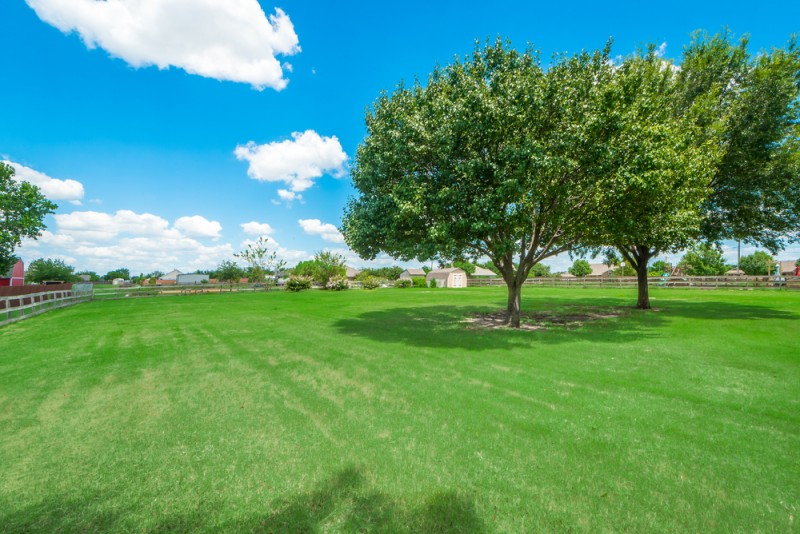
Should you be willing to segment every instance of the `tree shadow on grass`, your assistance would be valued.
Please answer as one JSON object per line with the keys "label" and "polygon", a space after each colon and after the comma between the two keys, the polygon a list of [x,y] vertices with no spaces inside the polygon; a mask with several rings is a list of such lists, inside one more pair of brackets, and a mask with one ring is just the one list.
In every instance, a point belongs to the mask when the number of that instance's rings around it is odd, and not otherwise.
{"label": "tree shadow on grass", "polygon": [[340,471],[310,491],[274,499],[262,512],[246,513],[228,522],[221,518],[237,508],[238,503],[227,502],[219,498],[213,501],[206,501],[189,511],[166,513],[151,523],[135,524],[139,511],[133,507],[116,507],[113,512],[103,511],[104,501],[101,495],[91,495],[84,498],[51,498],[22,509],[5,508],[0,514],[3,531],[24,532],[103,532],[135,529],[150,532],[215,532],[314,533],[334,530],[348,532],[474,533],[487,531],[483,521],[478,515],[472,500],[454,491],[437,492],[416,505],[369,488],[360,470],[351,466]]}
{"label": "tree shadow on grass", "polygon": [[[593,322],[576,329],[552,325],[539,331],[503,329],[473,328],[466,321],[477,313],[495,313],[498,308],[476,307],[429,306],[409,308],[395,308],[364,313],[354,317],[342,318],[333,324],[342,335],[362,337],[382,342],[434,348],[452,348],[470,351],[476,351],[533,347],[538,343],[554,343],[584,338],[606,342],[622,342],[660,335],[656,327],[663,321],[662,317],[654,314],[650,316],[627,309],[617,318]],[[570,305],[560,307],[568,314],[574,305]],[[527,309],[527,313],[536,312],[536,309]],[[582,310],[592,306],[579,305]],[[609,306],[601,306],[605,310]]]}
{"label": "tree shadow on grass", "polygon": [[595,300],[559,302],[545,302],[526,308],[523,312],[534,316],[543,311],[549,315],[561,313],[567,316],[595,311],[601,316],[612,309],[617,316],[565,325],[554,324],[546,325],[539,330],[472,328],[465,321],[476,314],[498,312],[497,307],[462,306],[425,306],[409,308],[393,308],[369,312],[335,321],[334,326],[343,335],[361,337],[381,342],[433,348],[451,348],[469,351],[476,351],[533,347],[537,344],[550,344],[583,340],[601,343],[624,343],[639,340],[660,338],[669,322],[677,318],[686,318],[713,323],[729,320],[796,320],[799,316],[788,311],[769,307],[727,302],[690,302],[665,300],[657,303],[655,310],[638,310],[630,305],[630,300],[605,298]]}
{"label": "tree shadow on grass", "polygon": [[270,507],[272,511],[262,517],[227,525],[226,530],[250,530],[258,532],[322,532],[330,530],[338,530],[346,532],[377,532],[472,533],[486,531],[482,519],[477,516],[474,503],[469,499],[455,492],[441,492],[432,495],[419,505],[411,505],[384,493],[367,488],[362,473],[353,466],[344,469],[311,491],[276,500]]}
{"label": "tree shadow on grass", "polygon": [[663,304],[663,311],[672,316],[711,321],[736,320],[796,320],[800,317],[800,313],[795,313],[785,310],[748,304],[739,304],[728,302],[707,301],[702,302],[667,301]]}

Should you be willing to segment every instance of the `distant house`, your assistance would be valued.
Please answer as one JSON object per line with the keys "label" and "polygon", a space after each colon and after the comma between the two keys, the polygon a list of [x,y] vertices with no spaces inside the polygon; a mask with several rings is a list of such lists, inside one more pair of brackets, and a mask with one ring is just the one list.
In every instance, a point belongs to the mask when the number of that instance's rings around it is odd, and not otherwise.
{"label": "distant house", "polygon": [[742,276],[746,274],[740,269],[732,269],[725,272],[726,276]]}
{"label": "distant house", "polygon": [[424,270],[415,268],[410,268],[403,271],[399,276],[400,279],[408,279],[410,280],[414,278],[425,278],[426,274]]}
{"label": "distant house", "polygon": [[125,284],[125,280],[122,278],[114,278],[112,281],[112,285],[119,286],[121,286]]}
{"label": "distant house", "polygon": [[24,264],[22,260],[18,260],[18,262],[6,273],[2,276],[0,276],[0,286],[24,286]]}
{"label": "distant house", "polygon": [[780,263],[780,271],[782,276],[793,276],[797,275],[800,276],[798,273],[798,268],[795,264],[795,260],[782,260],[778,263]]}
{"label": "distant house", "polygon": [[488,269],[482,267],[476,266],[474,272],[469,277],[482,278],[494,278],[498,277],[497,273]]}
{"label": "distant house", "polygon": [[602,264],[590,264],[592,272],[586,276],[590,277],[598,277],[602,276],[607,275],[609,270],[609,265],[600,263]]}
{"label": "distant house", "polygon": [[467,276],[465,271],[459,268],[446,268],[433,270],[427,273],[426,278],[427,285],[430,285],[432,280],[436,280],[436,287],[459,288],[463,288],[467,287]]}
{"label": "distant house", "polygon": [[209,283],[209,275],[205,274],[199,274],[195,273],[193,274],[178,274],[176,280],[176,284],[181,285],[189,285],[205,283]]}
{"label": "distant house", "polygon": [[175,270],[163,275],[158,279],[160,280],[177,281],[178,276],[183,274],[182,272],[176,269]]}
{"label": "distant house", "polygon": [[362,272],[354,268],[348,266],[347,268],[346,266],[346,271],[345,275],[348,280],[353,280]]}

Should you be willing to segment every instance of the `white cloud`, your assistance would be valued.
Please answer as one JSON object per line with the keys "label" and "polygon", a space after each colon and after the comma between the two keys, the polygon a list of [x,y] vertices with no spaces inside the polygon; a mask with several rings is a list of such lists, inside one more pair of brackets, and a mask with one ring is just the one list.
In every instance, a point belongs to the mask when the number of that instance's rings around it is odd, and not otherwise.
{"label": "white cloud", "polygon": [[259,145],[253,142],[237,146],[234,153],[239,160],[249,161],[248,174],[251,178],[261,181],[286,183],[290,190],[283,190],[283,195],[279,190],[279,195],[286,201],[290,193],[298,193],[309,189],[317,178],[327,173],[335,177],[343,177],[346,173],[345,165],[348,158],[336,136],[323,137],[313,130],[302,132],[293,132],[291,140],[280,141]]}
{"label": "white cloud", "polygon": [[[296,200],[302,202],[302,195],[285,189],[279,189],[277,192],[279,197],[283,200],[289,203]],[[272,202],[276,204],[281,204],[277,200]]]}
{"label": "white cloud", "polygon": [[28,261],[39,256],[56,257],[69,256],[75,258],[75,264],[80,268],[87,268],[101,273],[122,266],[129,267],[133,273],[148,272],[156,269],[167,271],[177,267],[185,272],[189,270],[214,267],[222,260],[231,258],[235,249],[228,243],[208,246],[195,238],[219,238],[222,227],[219,223],[198,215],[178,218],[172,226],[167,219],[153,214],[121,210],[114,213],[83,211],[54,215],[56,231],[44,231],[37,241],[27,239],[19,249]]}
{"label": "white cloud", "polygon": [[299,41],[290,18],[280,8],[267,18],[257,0],[104,0],[25,0],[40,18],[65,33],[77,32],[89,49],[98,47],[136,67],[155,66],[164,69],[174,66],[193,74],[215,79],[248,83],[259,90],[268,87],[280,90],[287,84],[281,64],[275,55],[291,55],[300,51]]}
{"label": "white cloud", "polygon": [[255,221],[250,221],[252,222],[242,223],[241,226],[243,230],[246,235],[257,236],[262,236],[267,235],[273,232],[273,228],[269,224],[265,223],[259,223]]}
{"label": "white cloud", "polygon": [[665,56],[666,51],[667,47],[667,43],[666,42],[662,42],[656,49],[655,51],[655,55],[660,58]]}
{"label": "white cloud", "polygon": [[315,235],[319,235],[323,240],[335,243],[344,243],[344,238],[337,228],[333,224],[327,223],[323,223],[318,219],[301,219],[297,221],[306,234]]}
{"label": "white cloud", "polygon": [[11,166],[15,169],[15,180],[20,181],[25,181],[37,186],[48,199],[56,201],[61,200],[65,200],[77,205],[81,205],[81,200],[84,196],[84,189],[82,183],[75,180],[69,179],[64,180],[53,178],[45,174],[23,165],[6,160],[2,162]]}
{"label": "white cloud", "polygon": [[203,238],[208,238],[219,239],[222,228],[221,224],[216,221],[210,221],[203,217],[198,215],[186,216],[178,218],[174,223],[174,227],[188,237]]}

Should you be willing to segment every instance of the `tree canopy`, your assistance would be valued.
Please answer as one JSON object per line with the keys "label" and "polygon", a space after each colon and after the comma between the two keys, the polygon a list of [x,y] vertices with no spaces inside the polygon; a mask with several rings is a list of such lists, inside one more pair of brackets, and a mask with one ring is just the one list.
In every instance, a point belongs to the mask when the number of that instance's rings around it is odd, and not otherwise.
{"label": "tree canopy", "polygon": [[12,166],[0,162],[0,272],[4,273],[16,263],[17,259],[14,255],[14,251],[22,242],[23,238],[36,239],[46,227],[43,221],[46,215],[53,213],[58,206],[46,199],[37,186],[26,182],[17,182],[13,178],[15,172]]}
{"label": "tree canopy", "polygon": [[601,171],[596,164],[608,132],[601,109],[607,80],[612,74],[607,50],[555,58],[547,72],[542,69],[538,55],[531,51],[520,53],[498,41],[449,66],[435,69],[424,85],[400,86],[391,94],[382,94],[365,117],[368,135],[358,149],[351,175],[359,196],[348,201],[342,227],[347,244],[362,257],[373,259],[380,251],[404,260],[452,259],[490,257],[508,286],[509,325],[519,326],[520,290],[533,264],[570,249],[598,226],[601,200],[599,192]]}
{"label": "tree canopy", "polygon": [[[713,92],[716,96],[714,115],[719,119],[723,129],[721,160],[710,183],[711,192],[703,204],[702,236],[708,240],[718,242],[726,239],[739,240],[764,247],[774,253],[784,248],[786,243],[800,239],[800,187],[796,178],[800,173],[800,53],[795,37],[784,47],[761,52],[754,57],[748,52],[748,37],[743,37],[736,42],[728,31],[712,36],[697,32],[684,53],[679,76],[683,106],[689,105],[699,94]],[[708,126],[708,121],[697,124]]]}
{"label": "tree canopy", "polygon": [[569,273],[576,277],[584,277],[592,273],[592,269],[588,261],[584,259],[579,259],[574,261],[572,266],[568,269]]}
{"label": "tree canopy", "polygon": [[49,259],[39,258],[29,264],[25,276],[26,281],[32,283],[42,283],[46,281],[53,281],[72,282],[75,278],[74,267],[67,265],[62,259]]}
{"label": "tree canopy", "polygon": [[616,70],[608,95],[610,105],[606,107],[609,123],[615,126],[603,167],[608,171],[604,179],[608,211],[603,224],[603,236],[598,244],[614,246],[637,275],[639,292],[636,307],[650,309],[647,277],[649,260],[662,252],[675,252],[692,243],[700,232],[702,209],[720,154],[719,132],[711,120],[706,128],[698,126],[699,117],[707,117],[713,109],[713,94],[701,93],[688,104],[682,105],[679,79],[673,66],[659,57],[652,45],[646,52],[625,58]]}
{"label": "tree canopy", "polygon": [[688,250],[679,263],[679,267],[681,267],[685,274],[692,276],[709,276],[722,275],[726,273],[728,269],[719,246],[709,243],[697,243]]}
{"label": "tree canopy", "polygon": [[769,275],[771,269],[775,264],[775,260],[769,253],[762,251],[756,251],[753,254],[741,257],[739,263],[739,268],[747,275],[753,276],[762,275]]}

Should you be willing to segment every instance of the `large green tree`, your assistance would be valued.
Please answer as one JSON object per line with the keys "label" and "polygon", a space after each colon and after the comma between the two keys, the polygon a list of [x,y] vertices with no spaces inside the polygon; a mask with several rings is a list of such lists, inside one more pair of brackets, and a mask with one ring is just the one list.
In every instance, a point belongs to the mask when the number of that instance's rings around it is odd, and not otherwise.
{"label": "large green tree", "polygon": [[62,259],[47,259],[39,258],[29,264],[25,276],[27,282],[34,283],[42,283],[48,281],[72,282],[75,278],[74,271],[74,267],[67,265]]}
{"label": "large green tree", "polygon": [[711,92],[718,93],[716,115],[723,120],[723,155],[710,184],[711,192],[703,206],[702,234],[706,239],[718,242],[726,239],[739,240],[766,248],[773,254],[785,247],[786,243],[800,239],[800,88],[800,51],[794,38],[783,48],[764,51],[753,57],[748,52],[748,41],[746,37],[737,41],[728,32],[709,37],[698,32],[685,50],[679,75],[683,93],[682,104],[687,108],[700,95]]}
{"label": "large green tree", "polygon": [[694,99],[691,106],[679,106],[680,86],[676,70],[656,54],[655,47],[651,46],[646,52],[626,58],[616,70],[608,93],[607,120],[614,130],[602,165],[608,173],[604,180],[608,211],[603,226],[603,244],[614,246],[636,273],[638,285],[637,309],[649,309],[648,262],[662,252],[675,252],[688,246],[699,235],[702,218],[701,207],[709,192],[708,185],[712,178],[720,156],[720,142],[712,121],[706,129],[697,125],[698,117],[705,117],[714,112],[714,95],[705,93]]}
{"label": "large green tree", "polygon": [[46,227],[43,221],[45,216],[54,212],[57,206],[45,198],[39,189],[34,185],[27,182],[17,182],[13,178],[15,172],[12,166],[0,162],[0,273],[5,273],[16,263],[17,259],[14,255],[14,251],[21,243],[23,238],[29,238],[36,239]]}
{"label": "large green tree", "polygon": [[716,276],[726,274],[728,267],[724,260],[722,252],[718,246],[712,243],[696,243],[688,250],[679,263],[679,267],[683,270],[685,274],[692,276]]}
{"label": "large green tree", "polygon": [[775,260],[769,253],[762,251],[757,251],[752,254],[742,257],[739,262],[739,268],[747,275],[753,276],[758,275],[769,275],[772,267],[776,264]]}
{"label": "large green tree", "polygon": [[349,246],[364,258],[373,258],[382,251],[402,260],[452,259],[489,257],[508,286],[508,325],[519,327],[521,289],[531,268],[544,259],[571,249],[598,226],[602,169],[595,165],[604,149],[608,128],[600,109],[604,104],[604,89],[613,71],[606,51],[555,57],[546,72],[535,52],[520,53],[498,41],[447,67],[435,69],[424,86],[418,82],[411,87],[399,86],[393,93],[381,95],[366,115],[367,136],[358,149],[351,176],[359,195],[348,202],[341,229]]}

